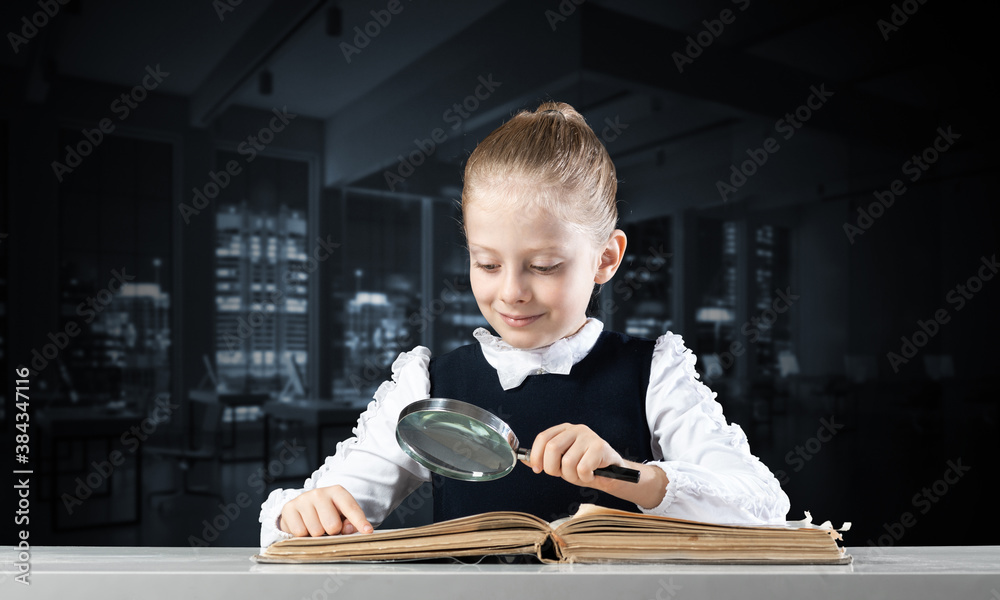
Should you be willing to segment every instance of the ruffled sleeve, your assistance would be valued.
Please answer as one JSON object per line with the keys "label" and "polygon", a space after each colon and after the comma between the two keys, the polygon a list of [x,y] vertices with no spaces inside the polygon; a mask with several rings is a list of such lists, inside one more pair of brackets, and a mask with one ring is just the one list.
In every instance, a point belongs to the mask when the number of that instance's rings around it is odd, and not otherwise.
{"label": "ruffled sleeve", "polygon": [[423,482],[430,480],[430,472],[407,456],[399,447],[395,439],[395,425],[401,410],[412,401],[429,397],[430,384],[428,368],[431,354],[427,348],[418,347],[411,351],[400,354],[392,366],[392,380],[384,382],[378,389],[353,430],[354,437],[338,443],[335,454],[327,458],[322,466],[314,472],[301,489],[274,489],[263,503],[259,519],[261,526],[260,542],[262,550],[276,541],[293,537],[277,528],[277,520],[285,503],[314,488],[340,485],[347,489],[358,502],[370,522],[376,526],[384,520],[396,506]]}
{"label": "ruffled sleeve", "polygon": [[727,424],[715,394],[701,382],[695,368],[696,357],[684,344],[680,335],[668,333],[659,338],[655,344],[647,393],[646,413],[652,436],[655,464],[664,470],[669,481],[664,498],[657,507],[643,511],[647,513],[701,521],[724,523],[783,523],[789,508],[789,500],[771,471],[752,454],[745,434],[739,426]]}

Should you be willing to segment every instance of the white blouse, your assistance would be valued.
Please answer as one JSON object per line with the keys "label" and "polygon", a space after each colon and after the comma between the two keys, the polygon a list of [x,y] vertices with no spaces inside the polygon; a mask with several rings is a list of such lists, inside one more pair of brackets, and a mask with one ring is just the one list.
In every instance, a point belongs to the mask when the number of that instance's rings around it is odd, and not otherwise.
{"label": "white blouse", "polygon": [[[695,368],[696,358],[679,335],[667,332],[655,341],[646,400],[646,417],[651,430],[653,463],[663,469],[669,482],[662,501],[655,509],[639,509],[646,513],[707,522],[760,524],[785,522],[790,502],[773,474],[750,451],[747,438],[739,426],[727,424],[715,394],[701,382]],[[382,383],[353,431],[356,436],[339,443],[335,453],[305,481],[303,489],[274,489],[261,507],[261,550],[273,542],[294,537],[278,529],[277,522],[284,504],[307,490],[339,484],[352,494],[372,524],[378,526],[418,485],[431,479],[431,473],[406,455],[395,441],[395,424],[402,409],[414,401],[430,397],[429,350],[419,346],[409,352],[401,353],[392,366],[392,380]],[[496,368],[504,390],[518,386],[528,375],[546,373],[566,373],[590,351],[604,327],[600,321],[591,318],[578,333],[546,347],[529,350],[515,349],[482,328],[474,333],[490,365]]]}

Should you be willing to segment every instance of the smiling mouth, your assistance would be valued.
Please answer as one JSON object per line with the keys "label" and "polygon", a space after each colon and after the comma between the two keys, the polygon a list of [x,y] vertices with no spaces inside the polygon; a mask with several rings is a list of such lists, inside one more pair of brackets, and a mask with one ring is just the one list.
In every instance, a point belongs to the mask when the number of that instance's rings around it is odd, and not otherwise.
{"label": "smiling mouth", "polygon": [[518,327],[523,327],[528,325],[539,319],[541,315],[527,316],[513,316],[502,313],[498,313],[504,322],[509,326],[517,328]]}

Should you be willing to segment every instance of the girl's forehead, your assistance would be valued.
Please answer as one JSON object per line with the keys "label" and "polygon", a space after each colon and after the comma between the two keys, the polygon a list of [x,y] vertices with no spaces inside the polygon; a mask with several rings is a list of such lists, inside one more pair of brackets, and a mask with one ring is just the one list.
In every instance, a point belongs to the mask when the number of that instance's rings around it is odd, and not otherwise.
{"label": "girl's forehead", "polygon": [[534,203],[507,203],[487,204],[479,202],[472,202],[465,207],[464,218],[467,228],[482,229],[484,234],[499,228],[517,228],[527,233],[542,232],[558,232],[564,229],[565,222],[547,208]]}
{"label": "girl's forehead", "polygon": [[534,206],[523,207],[509,206],[487,209],[472,203],[465,208],[465,224],[467,239],[470,249],[487,249],[491,250],[514,249],[521,251],[564,251],[588,245],[588,240],[576,227],[542,207]]}
{"label": "girl's forehead", "polygon": [[573,191],[566,186],[554,183],[551,177],[533,176],[517,173],[507,173],[502,175],[476,178],[467,184],[463,192],[467,194],[466,199],[467,203],[475,203],[489,210],[502,208],[551,207],[567,200]]}

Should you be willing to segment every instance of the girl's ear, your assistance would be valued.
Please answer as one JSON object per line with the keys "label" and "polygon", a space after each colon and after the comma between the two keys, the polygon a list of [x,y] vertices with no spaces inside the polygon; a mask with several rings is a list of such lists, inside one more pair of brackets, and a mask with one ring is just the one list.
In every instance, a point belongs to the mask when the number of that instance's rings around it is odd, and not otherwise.
{"label": "girl's ear", "polygon": [[612,278],[618,269],[624,256],[627,244],[627,238],[625,233],[621,229],[616,229],[612,234],[607,243],[601,255],[600,260],[595,278],[595,283],[604,284]]}

